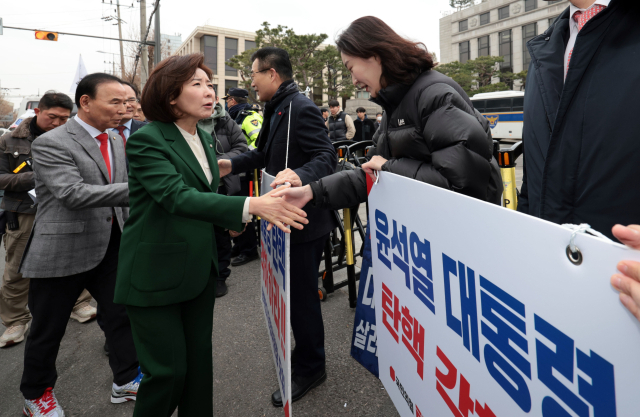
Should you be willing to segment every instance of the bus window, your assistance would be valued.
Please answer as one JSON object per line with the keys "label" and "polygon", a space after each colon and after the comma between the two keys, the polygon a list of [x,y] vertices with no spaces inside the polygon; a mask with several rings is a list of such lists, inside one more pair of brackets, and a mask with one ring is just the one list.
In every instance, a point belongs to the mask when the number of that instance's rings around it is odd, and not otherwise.
{"label": "bus window", "polygon": [[39,101],[29,101],[27,104],[26,109],[24,110],[34,109],[38,107]]}
{"label": "bus window", "polygon": [[511,98],[500,98],[498,99],[493,99],[487,100],[486,109],[486,113],[507,112],[511,112]]}
{"label": "bus window", "polygon": [[472,103],[475,109],[476,109],[481,113],[485,112],[486,102],[485,100],[472,100]]}
{"label": "bus window", "polygon": [[515,97],[514,99],[513,97],[512,111],[516,112],[521,111],[523,111],[523,107],[524,97]]}

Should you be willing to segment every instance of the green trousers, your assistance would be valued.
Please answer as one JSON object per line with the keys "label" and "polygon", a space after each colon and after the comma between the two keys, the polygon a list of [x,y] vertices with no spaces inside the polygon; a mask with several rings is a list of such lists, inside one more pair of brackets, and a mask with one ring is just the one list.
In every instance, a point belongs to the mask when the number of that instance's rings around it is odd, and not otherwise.
{"label": "green trousers", "polygon": [[192,416],[213,417],[212,327],[213,323],[213,311],[216,294],[216,277],[211,277],[207,286],[200,295],[189,301],[165,306],[151,307],[141,307],[127,306],[127,312],[130,319],[133,337],[141,369],[144,375],[137,394],[134,417],[171,417],[177,406],[179,417]]}

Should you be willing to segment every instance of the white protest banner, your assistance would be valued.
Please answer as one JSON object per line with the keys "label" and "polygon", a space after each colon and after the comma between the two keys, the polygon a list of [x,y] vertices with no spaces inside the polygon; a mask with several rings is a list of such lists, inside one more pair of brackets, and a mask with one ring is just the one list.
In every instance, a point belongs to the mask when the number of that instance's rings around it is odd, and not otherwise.
{"label": "white protest banner", "polygon": [[[291,359],[290,314],[290,235],[283,232],[278,227],[273,227],[271,231],[267,231],[268,222],[261,220],[261,265],[262,269],[261,290],[261,298],[263,307],[278,380],[286,417],[291,417]],[[261,193],[265,194],[272,190],[269,185],[275,178],[262,170],[262,180]]]}
{"label": "white protest banner", "polygon": [[380,377],[401,416],[558,417],[624,417],[640,415],[640,325],[622,305],[609,280],[621,259],[640,260],[640,252],[593,236],[577,234],[574,241],[584,258],[579,266],[571,262],[566,251],[573,233],[561,226],[410,179],[383,172],[369,197],[374,275],[379,369]]}

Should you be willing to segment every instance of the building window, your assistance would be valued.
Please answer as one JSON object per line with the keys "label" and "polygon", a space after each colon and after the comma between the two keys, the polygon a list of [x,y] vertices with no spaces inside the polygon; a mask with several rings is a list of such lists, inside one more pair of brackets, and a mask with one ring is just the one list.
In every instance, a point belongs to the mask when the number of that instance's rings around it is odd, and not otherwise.
{"label": "building window", "polygon": [[218,40],[217,36],[204,35],[201,40],[200,44],[201,48],[201,52],[204,56],[204,61],[205,65],[211,69],[214,75],[217,75],[217,44]]}
{"label": "building window", "polygon": [[512,49],[511,34],[511,30],[507,30],[499,33],[499,55],[505,59],[501,64],[501,71],[512,71]]}
{"label": "building window", "polygon": [[245,51],[252,50],[250,49],[255,49],[257,46],[255,41],[251,41],[245,40]]}
{"label": "building window", "polygon": [[485,25],[490,23],[490,13],[488,12],[480,15],[480,26]]}
{"label": "building window", "polygon": [[488,35],[483,37],[478,38],[478,55],[479,57],[484,56],[489,56],[490,54],[490,46],[489,37]]}
{"label": "building window", "polygon": [[459,44],[459,49],[460,55],[459,62],[463,64],[466,63],[469,59],[469,54],[470,50],[469,41],[467,41]]}
{"label": "building window", "polygon": [[525,0],[525,12],[531,11],[532,10],[537,9],[537,0]]}
{"label": "building window", "polygon": [[[233,57],[238,54],[238,40],[231,38],[225,38],[225,61],[227,62]],[[225,76],[237,76],[237,70],[225,64]]]}
{"label": "building window", "polygon": [[556,16],[552,18],[549,18],[548,23],[549,23],[549,27],[551,27],[554,23],[558,17],[559,16]]}
{"label": "building window", "polygon": [[530,55],[526,44],[530,40],[536,36],[537,36],[537,23],[534,22],[528,25],[523,26],[522,30],[523,34],[523,58],[524,69],[527,69],[531,61]]}
{"label": "building window", "polygon": [[225,80],[225,95],[227,95],[230,88],[237,88],[238,86],[238,81],[236,80]]}
{"label": "building window", "polygon": [[370,93],[366,91],[357,91],[356,94],[356,98],[365,99],[369,99],[370,97]]}
{"label": "building window", "polygon": [[509,6],[507,6],[498,9],[498,16],[499,20],[509,18],[510,14],[509,10]]}
{"label": "building window", "polygon": [[459,22],[459,32],[465,31],[468,30],[468,19]]}

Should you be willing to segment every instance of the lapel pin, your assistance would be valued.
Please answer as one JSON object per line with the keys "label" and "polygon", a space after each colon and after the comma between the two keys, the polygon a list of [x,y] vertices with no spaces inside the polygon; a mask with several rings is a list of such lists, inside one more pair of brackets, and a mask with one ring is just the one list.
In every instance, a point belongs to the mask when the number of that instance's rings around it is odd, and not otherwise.
{"label": "lapel pin", "polygon": [[282,113],[283,112],[279,112],[278,115],[281,115]]}
{"label": "lapel pin", "polygon": [[211,149],[213,146],[211,143],[210,145]]}

